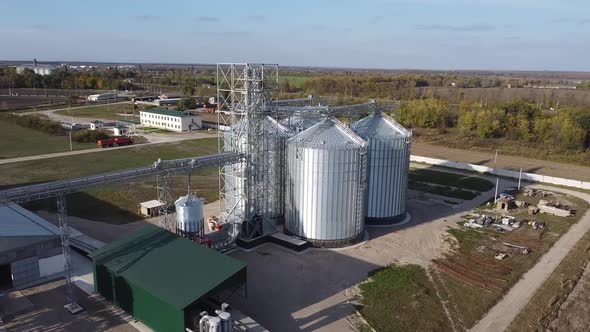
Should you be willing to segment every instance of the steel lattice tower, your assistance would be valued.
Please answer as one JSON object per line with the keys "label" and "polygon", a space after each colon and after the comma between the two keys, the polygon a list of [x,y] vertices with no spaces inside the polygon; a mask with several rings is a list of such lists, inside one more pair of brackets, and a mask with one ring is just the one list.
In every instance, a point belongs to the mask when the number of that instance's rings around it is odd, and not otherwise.
{"label": "steel lattice tower", "polygon": [[275,117],[278,88],[278,65],[256,64],[217,64],[217,87],[218,119],[220,136],[218,148],[220,152],[229,151],[243,154],[243,162],[220,168],[220,183],[221,215],[222,221],[234,225],[234,235],[239,233],[241,239],[250,240],[263,235],[274,229],[276,221],[270,217],[276,195],[275,191],[280,189],[272,185],[272,177],[277,170],[270,166],[273,153],[274,127],[266,125],[266,116]]}

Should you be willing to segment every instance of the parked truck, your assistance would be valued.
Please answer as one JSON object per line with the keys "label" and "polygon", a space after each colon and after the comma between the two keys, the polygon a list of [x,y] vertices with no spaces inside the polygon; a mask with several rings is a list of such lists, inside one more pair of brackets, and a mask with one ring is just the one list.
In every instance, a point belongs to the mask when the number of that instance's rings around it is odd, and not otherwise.
{"label": "parked truck", "polygon": [[129,145],[133,144],[133,139],[129,137],[117,137],[113,138],[103,139],[97,141],[97,143],[98,147],[103,148],[116,146],[120,146]]}

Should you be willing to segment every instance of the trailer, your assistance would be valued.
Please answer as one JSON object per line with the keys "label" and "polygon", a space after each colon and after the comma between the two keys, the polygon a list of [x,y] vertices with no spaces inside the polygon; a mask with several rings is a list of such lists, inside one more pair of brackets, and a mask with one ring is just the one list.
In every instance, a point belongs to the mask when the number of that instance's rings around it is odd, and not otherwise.
{"label": "trailer", "polygon": [[97,143],[98,147],[103,148],[117,146],[122,146],[129,145],[133,144],[133,139],[130,137],[117,137],[113,138],[103,139],[97,141]]}

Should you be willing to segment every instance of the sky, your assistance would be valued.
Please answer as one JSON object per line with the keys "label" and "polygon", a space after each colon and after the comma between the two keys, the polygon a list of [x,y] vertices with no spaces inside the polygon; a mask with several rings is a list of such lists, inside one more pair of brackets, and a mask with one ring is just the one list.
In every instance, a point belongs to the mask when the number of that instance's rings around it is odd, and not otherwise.
{"label": "sky", "polygon": [[96,2],[73,0],[0,0],[0,34],[2,41],[0,60],[78,61],[176,63],[261,62],[290,66],[458,70],[462,69],[590,71],[590,0],[305,0],[291,1],[269,0],[214,1],[192,0],[103,0]]}

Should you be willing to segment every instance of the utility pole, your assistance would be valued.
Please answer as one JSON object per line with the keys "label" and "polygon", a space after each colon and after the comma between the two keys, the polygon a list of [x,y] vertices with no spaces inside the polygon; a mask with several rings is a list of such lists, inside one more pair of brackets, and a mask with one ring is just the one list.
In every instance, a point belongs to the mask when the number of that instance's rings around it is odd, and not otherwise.
{"label": "utility pole", "polygon": [[519,176],[518,185],[518,191],[520,191],[521,185],[522,172],[522,168],[520,168]]}
{"label": "utility pole", "polygon": [[495,205],[497,203],[498,191],[499,182],[499,178],[497,176],[496,181],[496,185],[495,192],[494,201]]}

